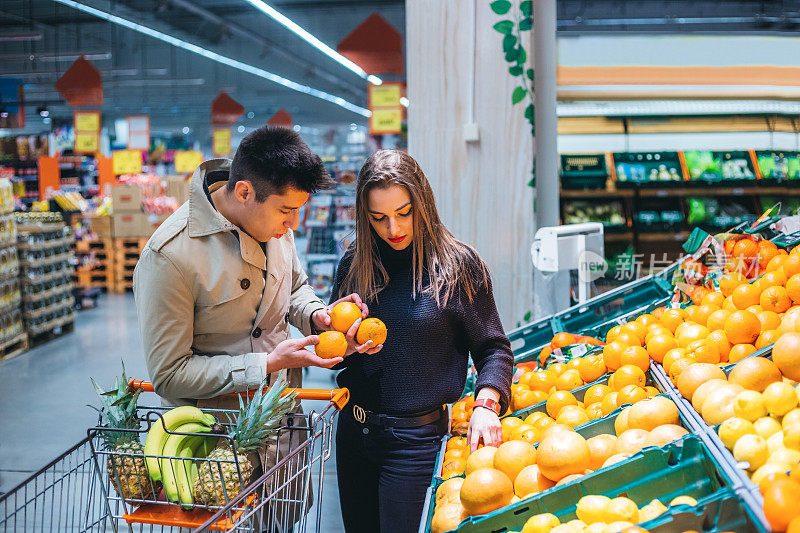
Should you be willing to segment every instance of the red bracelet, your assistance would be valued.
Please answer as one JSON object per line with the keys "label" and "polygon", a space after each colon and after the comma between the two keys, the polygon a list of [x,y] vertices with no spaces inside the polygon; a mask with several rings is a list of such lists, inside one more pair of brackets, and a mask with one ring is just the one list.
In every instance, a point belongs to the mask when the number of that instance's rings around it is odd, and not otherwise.
{"label": "red bracelet", "polygon": [[499,402],[489,398],[485,398],[483,399],[479,399],[474,402],[473,408],[483,407],[492,411],[499,416],[500,412],[500,406]]}

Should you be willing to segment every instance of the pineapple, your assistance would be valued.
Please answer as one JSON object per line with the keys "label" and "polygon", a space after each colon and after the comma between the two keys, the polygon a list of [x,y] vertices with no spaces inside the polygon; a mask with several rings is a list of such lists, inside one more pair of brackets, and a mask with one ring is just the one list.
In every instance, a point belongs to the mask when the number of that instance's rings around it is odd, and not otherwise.
{"label": "pineapple", "polygon": [[116,387],[104,392],[92,378],[91,381],[102,403],[102,408],[92,407],[99,412],[102,427],[111,428],[117,431],[100,431],[99,435],[103,441],[104,448],[109,451],[107,461],[107,469],[111,484],[119,495],[125,500],[153,500],[161,489],[160,483],[154,484],[149,477],[143,454],[143,448],[136,431],[121,431],[126,429],[139,430],[139,420],[136,415],[137,401],[141,389],[131,394],[123,365],[122,376],[117,378]]}
{"label": "pineapple", "polygon": [[267,440],[277,432],[281,419],[292,410],[295,404],[293,396],[282,397],[282,392],[286,389],[285,372],[282,372],[278,383],[264,394],[264,383],[247,405],[239,396],[240,408],[227,439],[221,438],[219,444],[205,459],[199,460],[197,475],[193,483],[194,503],[211,508],[224,506],[243,491],[241,490],[251,483],[259,451],[266,446]]}

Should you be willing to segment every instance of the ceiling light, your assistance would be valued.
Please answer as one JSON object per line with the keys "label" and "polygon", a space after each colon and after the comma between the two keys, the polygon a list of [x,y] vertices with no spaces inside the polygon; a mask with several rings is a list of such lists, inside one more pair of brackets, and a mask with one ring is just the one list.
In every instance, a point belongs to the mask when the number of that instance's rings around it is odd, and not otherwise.
{"label": "ceiling light", "polygon": [[299,125],[295,125],[294,124],[293,129],[296,132],[300,132],[301,130],[301,126]]}
{"label": "ceiling light", "polygon": [[293,21],[262,0],[245,0],[249,3],[291,31],[316,48],[335,61],[339,63],[374,85],[381,85],[382,81],[379,77],[372,75],[368,75],[362,68],[327,45]]}
{"label": "ceiling light", "polygon": [[48,117],[44,117],[42,120],[43,123],[45,124],[49,124],[51,123],[51,119]]}
{"label": "ceiling light", "polygon": [[243,125],[239,125],[241,126],[238,126],[237,130],[239,133],[243,133],[245,131],[245,127]]}
{"label": "ceiling light", "polygon": [[253,119],[255,117],[255,113],[251,111],[247,113],[247,118],[249,119]]}
{"label": "ceiling light", "polygon": [[184,134],[189,134],[190,130],[191,129],[187,126],[186,126],[182,128],[183,135]]}
{"label": "ceiling light", "polygon": [[408,108],[409,104],[409,99],[406,97],[401,97],[399,101],[401,105],[407,108]]}
{"label": "ceiling light", "polygon": [[335,104],[365,117],[371,116],[371,112],[344,99],[328,93],[293,81],[278,75],[217,53],[151,28],[81,3],[74,0],[53,0],[56,2],[95,16],[160,40],[167,43],[245,72],[247,72],[281,85],[295,91],[310,95]]}
{"label": "ceiling light", "polygon": [[37,108],[37,113],[42,117],[47,117],[49,116],[49,112],[45,106],[39,106],[41,107]]}

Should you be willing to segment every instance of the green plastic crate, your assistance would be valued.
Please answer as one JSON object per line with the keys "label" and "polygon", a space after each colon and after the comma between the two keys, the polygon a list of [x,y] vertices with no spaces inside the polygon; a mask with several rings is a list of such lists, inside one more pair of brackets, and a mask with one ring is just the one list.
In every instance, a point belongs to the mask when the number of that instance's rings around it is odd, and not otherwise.
{"label": "green plastic crate", "polygon": [[[676,496],[687,495],[697,499],[699,504],[724,487],[730,487],[730,480],[722,475],[713,457],[698,436],[688,434],[682,439],[662,448],[648,447],[627,460],[593,472],[573,482],[544,491],[530,499],[510,505],[492,513],[468,519],[456,531],[460,533],[498,533],[520,529],[530,517],[542,513],[554,513],[563,523],[576,518],[575,507],[579,499],[585,495],[598,494],[610,497],[625,496],[632,499],[640,508],[656,498],[666,504]],[[419,530],[428,532],[434,509],[429,504],[425,526]],[[431,501],[435,501],[436,484],[431,490]],[[759,531],[753,523],[753,528],[746,531]],[[747,515],[743,505],[740,514]],[[674,509],[692,509],[686,506]]]}
{"label": "green plastic crate", "polygon": [[698,505],[692,508],[685,506],[672,507],[662,515],[640,525],[651,533],[672,533],[682,531],[699,531],[713,533],[734,531],[739,532],[756,532],[765,531],[738,495],[731,488],[723,488],[710,495],[698,501]]}
{"label": "green plastic crate", "polygon": [[508,333],[508,337],[511,343],[511,347],[514,354],[515,361],[519,363],[521,358],[528,360],[538,355],[542,348],[550,343],[555,334],[563,330],[559,329],[559,323],[552,316],[527,324]]}

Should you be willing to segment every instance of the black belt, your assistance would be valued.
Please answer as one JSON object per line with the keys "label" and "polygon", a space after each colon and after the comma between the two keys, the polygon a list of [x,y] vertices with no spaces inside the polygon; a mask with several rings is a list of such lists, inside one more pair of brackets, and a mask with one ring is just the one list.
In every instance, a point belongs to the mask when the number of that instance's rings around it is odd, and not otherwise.
{"label": "black belt", "polygon": [[351,412],[354,419],[361,424],[367,423],[385,426],[402,428],[417,427],[436,422],[446,415],[446,408],[443,406],[430,412],[415,416],[409,417],[398,417],[372,412],[351,402]]}

